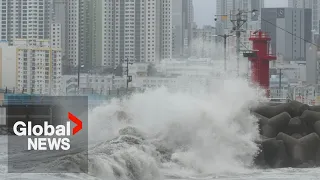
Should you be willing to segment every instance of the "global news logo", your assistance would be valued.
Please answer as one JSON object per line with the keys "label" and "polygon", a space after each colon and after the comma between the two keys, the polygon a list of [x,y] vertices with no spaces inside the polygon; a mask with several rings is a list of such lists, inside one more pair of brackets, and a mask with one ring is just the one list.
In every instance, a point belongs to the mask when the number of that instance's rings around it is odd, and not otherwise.
{"label": "global news logo", "polygon": [[[67,121],[65,125],[58,125],[56,126],[50,125],[48,121],[44,121],[43,125],[35,125],[33,126],[31,121],[27,121],[27,124],[23,121],[18,121],[14,123],[13,130],[14,134],[18,136],[27,136],[27,142],[28,150],[33,150],[44,151],[48,150],[53,151],[62,150],[66,151],[70,149],[71,145],[70,144],[70,136],[75,135],[82,129],[82,121],[74,115],[68,111],[68,117],[69,121]],[[71,121],[77,125],[72,129],[72,134],[71,133]]]}

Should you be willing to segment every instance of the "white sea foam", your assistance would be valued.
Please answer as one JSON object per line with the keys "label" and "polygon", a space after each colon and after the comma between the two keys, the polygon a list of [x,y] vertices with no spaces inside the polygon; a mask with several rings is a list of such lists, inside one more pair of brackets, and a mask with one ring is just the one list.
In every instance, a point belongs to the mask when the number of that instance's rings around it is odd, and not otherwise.
{"label": "white sea foam", "polygon": [[[253,170],[251,165],[253,157],[257,151],[257,147],[253,142],[258,136],[256,121],[249,113],[250,107],[256,106],[259,101],[264,99],[260,91],[248,85],[245,80],[237,79],[227,79],[215,84],[208,93],[201,93],[195,94],[183,92],[170,92],[165,88],[154,89],[140,94],[136,94],[129,98],[122,100],[114,100],[94,109],[89,114],[89,137],[90,141],[89,160],[89,174],[6,174],[5,156],[6,142],[4,137],[0,138],[1,153],[0,179],[45,179],[56,180],[65,179],[70,180],[74,179],[93,180],[105,179],[116,180],[140,180],[187,179],[255,179],[276,179],[280,178],[289,179],[314,179],[318,176],[317,169],[298,170],[294,169],[282,169],[265,171],[261,170]],[[47,164],[43,164],[36,168],[48,169],[61,168],[67,169],[79,168],[75,165],[83,163],[82,153],[60,158]],[[73,163],[63,163],[71,159]]]}
{"label": "white sea foam", "polygon": [[[136,171],[155,174],[153,179],[160,178],[161,174],[157,173],[164,169],[169,169],[176,174],[180,174],[185,171],[192,172],[190,175],[235,173],[246,172],[251,164],[254,156],[257,151],[257,147],[253,141],[258,137],[257,127],[255,123],[256,119],[250,115],[249,108],[255,106],[263,97],[260,91],[248,85],[247,81],[240,79],[228,79],[222,81],[213,88],[211,93],[194,94],[177,92],[175,93],[170,92],[165,88],[150,90],[140,94],[136,94],[129,98],[121,101],[116,100],[95,109],[90,114],[90,140],[95,142],[98,141],[106,141],[118,136],[118,130],[129,125],[134,127],[143,132],[146,139],[143,145],[119,147],[118,144],[115,148],[119,148],[115,152],[108,155],[105,163],[109,163],[106,168],[110,175],[110,169],[114,164],[114,158],[119,159],[118,165],[127,161],[129,161],[135,165]],[[161,158],[164,154],[160,154],[160,160],[156,157],[160,147],[169,154],[170,159],[164,162]],[[122,168],[121,172],[125,174],[127,167],[117,167],[118,170]],[[119,113],[125,115],[122,121],[119,121]],[[92,157],[99,158],[93,152]],[[100,173],[104,169],[100,167]],[[110,148],[110,143],[106,147]],[[166,175],[170,175],[168,170]]]}

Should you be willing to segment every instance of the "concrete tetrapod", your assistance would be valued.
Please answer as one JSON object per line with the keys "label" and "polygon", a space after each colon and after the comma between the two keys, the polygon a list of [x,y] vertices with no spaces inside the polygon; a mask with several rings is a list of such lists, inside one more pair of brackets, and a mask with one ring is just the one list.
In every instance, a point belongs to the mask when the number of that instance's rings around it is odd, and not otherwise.
{"label": "concrete tetrapod", "polygon": [[284,131],[284,133],[290,135],[295,138],[298,139],[306,135],[307,135],[308,129],[305,123],[306,122],[301,121],[299,117],[293,117],[295,118],[291,118],[287,126]]}
{"label": "concrete tetrapod", "polygon": [[253,110],[255,112],[259,114],[268,118],[271,118],[283,112],[288,112],[292,118],[293,117],[300,116],[304,111],[310,109],[310,108],[308,105],[301,103],[297,101],[290,101],[290,102],[272,106],[270,105],[266,105],[260,106],[257,108]]}
{"label": "concrete tetrapod", "polygon": [[310,106],[310,110],[318,112],[320,112],[320,106],[319,105],[317,106]]}
{"label": "concrete tetrapod", "polygon": [[[262,137],[266,137],[270,139],[264,139],[257,143],[261,151],[255,159],[256,165],[267,166],[272,168],[287,167],[300,167],[298,168],[320,165],[320,107],[314,106],[309,107],[309,106],[296,101],[292,101],[287,103],[279,105],[265,105],[253,110],[253,115],[257,117],[259,126],[259,130]],[[279,154],[283,154],[280,157]]]}
{"label": "concrete tetrapod", "polygon": [[282,140],[277,140],[274,138],[270,138],[268,139],[264,139],[259,142],[257,142],[260,149],[259,153],[258,154],[255,159],[255,164],[262,167],[279,168],[287,167],[289,162],[289,157],[288,157],[284,143]]}
{"label": "concrete tetrapod", "polygon": [[276,137],[279,132],[283,132],[287,126],[291,118],[291,117],[288,112],[283,112],[269,119],[263,116],[258,114],[253,114],[258,118],[259,122],[260,134],[268,138],[272,138]]}
{"label": "concrete tetrapod", "polygon": [[262,136],[263,132],[262,134],[262,129],[263,125],[267,124],[269,120],[269,119],[257,113],[253,112],[252,113],[258,120],[257,124],[258,122],[259,132]]}
{"label": "concrete tetrapod", "polygon": [[301,120],[301,121],[305,123],[308,129],[309,134],[310,133],[315,132],[319,135],[320,135],[320,126],[318,122],[320,119],[320,112],[313,111],[307,110],[298,118]]}
{"label": "concrete tetrapod", "polygon": [[299,139],[297,139],[288,135],[283,133],[279,133],[276,138],[277,140],[281,140],[283,141],[290,159],[290,165],[288,166],[295,167],[299,166],[303,164],[315,165],[316,163],[317,155],[319,148],[320,143],[320,139],[318,135],[316,133],[312,133],[305,136]]}

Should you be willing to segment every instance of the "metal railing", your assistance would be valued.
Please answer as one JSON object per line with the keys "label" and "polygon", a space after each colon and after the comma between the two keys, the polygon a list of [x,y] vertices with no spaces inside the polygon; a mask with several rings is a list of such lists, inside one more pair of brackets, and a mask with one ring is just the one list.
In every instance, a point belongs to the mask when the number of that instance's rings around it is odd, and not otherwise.
{"label": "metal railing", "polygon": [[253,31],[255,32],[250,32],[250,38],[270,38],[269,34],[265,32],[259,31]]}

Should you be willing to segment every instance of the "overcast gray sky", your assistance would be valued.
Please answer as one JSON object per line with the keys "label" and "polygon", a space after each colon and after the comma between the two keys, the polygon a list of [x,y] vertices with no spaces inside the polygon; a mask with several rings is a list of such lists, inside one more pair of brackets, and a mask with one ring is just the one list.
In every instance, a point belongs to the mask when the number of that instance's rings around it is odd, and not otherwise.
{"label": "overcast gray sky", "polygon": [[[215,12],[216,8],[216,0],[193,0],[194,5],[195,17],[195,21],[197,24],[198,25],[202,27],[204,25],[213,25]],[[286,7],[287,5],[287,0],[265,0],[265,6],[268,7]]]}

